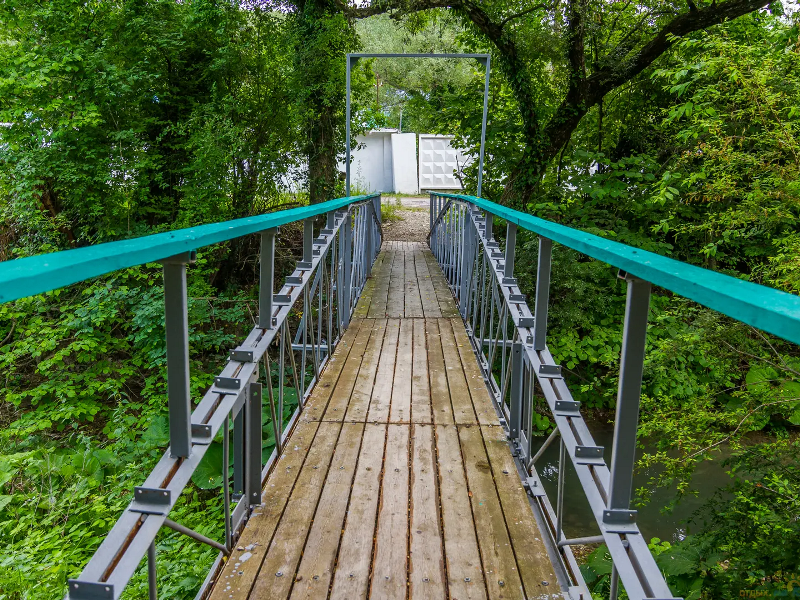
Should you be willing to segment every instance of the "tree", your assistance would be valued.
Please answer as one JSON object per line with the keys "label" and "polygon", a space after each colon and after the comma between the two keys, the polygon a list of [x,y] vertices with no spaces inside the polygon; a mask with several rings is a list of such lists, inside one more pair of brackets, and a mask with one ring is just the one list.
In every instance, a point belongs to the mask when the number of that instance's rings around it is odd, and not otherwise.
{"label": "tree", "polygon": [[[676,38],[738,17],[765,7],[769,0],[729,0],[700,6],[689,0],[685,9],[677,2],[650,1],[637,3],[618,1],[608,3],[589,0],[562,0],[527,5],[501,0],[478,2],[474,0],[374,0],[367,5],[340,4],[342,10],[353,19],[389,12],[395,16],[437,8],[450,8],[469,22],[496,50],[495,60],[513,90],[520,114],[525,145],[506,186],[505,200],[527,203],[550,163],[569,141],[573,132],[590,109],[601,104],[605,95],[638,76],[674,44]],[[552,103],[542,102],[549,94],[559,99]]]}

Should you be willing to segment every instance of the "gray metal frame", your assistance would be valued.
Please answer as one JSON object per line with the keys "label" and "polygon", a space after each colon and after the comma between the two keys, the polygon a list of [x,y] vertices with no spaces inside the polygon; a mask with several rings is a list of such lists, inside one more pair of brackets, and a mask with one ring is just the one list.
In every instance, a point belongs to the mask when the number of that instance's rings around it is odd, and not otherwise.
{"label": "gray metal frame", "polygon": [[[230,351],[229,361],[193,411],[189,383],[188,308],[185,268],[195,260],[192,252],[162,260],[164,273],[170,446],[142,486],[134,488],[133,499],[77,579],[68,580],[67,600],[117,600],[146,555],[148,567],[149,599],[157,599],[155,537],[163,525],[219,550],[228,556],[252,509],[260,504],[263,485],[322,370],[346,327],[382,244],[379,195],[375,195],[328,214],[326,224],[314,237],[314,220],[305,218],[303,256],[278,293],[274,295],[275,228],[261,232],[259,310],[256,325],[240,346]],[[225,539],[221,544],[167,518],[213,440],[221,431],[223,450],[223,492]],[[261,361],[266,375],[267,394],[276,448],[266,465],[262,464],[262,384],[258,382]],[[298,407],[285,426],[283,416],[287,371],[298,396]],[[229,479],[230,429],[233,433],[233,482]],[[296,324],[289,318],[297,304],[302,316]],[[277,366],[278,398],[273,392],[273,370]]]}
{"label": "gray metal frame", "polygon": [[[517,225],[509,223],[504,252],[492,234],[494,216],[477,209],[469,200],[430,193],[432,220],[429,242],[457,301],[474,349],[527,488],[559,561],[569,578],[568,587],[573,597],[591,598],[570,548],[571,544],[605,542],[612,558],[611,599],[616,599],[620,578],[630,599],[665,599],[673,597],[636,523],[636,512],[630,505],[650,291],[650,283],[620,272],[628,286],[613,450],[609,469],[581,414],[579,402],[574,401],[546,343],[552,240],[540,236],[534,313],[530,308],[513,275]],[[579,539],[567,539],[562,530],[564,479],[567,455],[572,462],[595,517],[600,535]],[[556,437],[560,437],[559,479],[555,511],[545,493],[534,464]],[[537,398],[545,400],[557,427],[538,452],[531,456],[532,418]]]}
{"label": "gray metal frame", "polygon": [[477,195],[481,196],[482,190],[483,170],[485,151],[484,153],[487,122],[491,54],[451,53],[348,53],[346,71],[346,160],[345,164],[346,172],[346,195],[350,196],[351,182],[351,71],[354,64],[361,58],[433,58],[437,59],[458,58],[475,59],[485,66],[485,77],[482,122],[477,189]]}

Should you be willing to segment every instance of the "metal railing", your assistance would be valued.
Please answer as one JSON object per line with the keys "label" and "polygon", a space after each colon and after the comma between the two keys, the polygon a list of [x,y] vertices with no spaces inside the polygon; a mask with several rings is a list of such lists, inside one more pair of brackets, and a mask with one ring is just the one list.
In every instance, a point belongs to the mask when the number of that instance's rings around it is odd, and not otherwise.
{"label": "metal railing", "polygon": [[[73,600],[117,600],[146,555],[150,599],[157,597],[155,536],[164,525],[221,551],[205,585],[210,581],[223,556],[228,556],[253,507],[261,502],[262,487],[323,368],[347,325],[382,243],[380,194],[340,199],[276,213],[0,263],[0,303],[26,297],[134,265],[156,262],[163,264],[170,446],[142,485],[134,489],[133,498],[77,579],[69,580],[66,598]],[[256,325],[240,345],[231,351],[225,367],[194,409],[190,395],[187,286],[186,273],[197,248],[251,234],[260,234],[259,312]],[[167,518],[204,455],[219,433],[222,445],[222,486],[225,532],[223,542],[213,540]],[[278,293],[274,294],[276,232],[278,226],[303,220],[303,256]],[[262,385],[258,379],[265,374],[275,448],[267,463],[262,465]],[[289,391],[296,398],[297,406],[284,428],[283,417]],[[314,220],[326,214],[326,224],[315,233]],[[233,466],[232,482],[229,473],[231,450]]]}
{"label": "metal railing", "polygon": [[[551,546],[565,571],[573,597],[591,598],[569,546],[579,544],[606,543],[613,562],[610,597],[617,598],[620,578],[630,599],[673,597],[636,523],[637,512],[630,507],[651,284],[655,284],[787,340],[800,344],[800,298],[661,256],[528,215],[476,197],[431,192],[429,242],[455,296],[475,352],[508,436],[532,504],[544,522]],[[555,241],[620,269],[618,276],[628,282],[612,453],[609,466],[603,458],[604,450],[595,443],[580,410],[546,344],[552,246]],[[567,456],[573,465],[600,531],[600,536],[568,540],[563,531],[564,476]],[[533,312],[514,277],[515,246],[518,226],[539,235],[537,274]],[[557,497],[554,509],[543,488],[534,464],[558,435],[560,439]],[[534,454],[531,444],[533,413],[537,396],[546,400],[557,428]],[[494,217],[508,221],[504,251],[493,237]]]}

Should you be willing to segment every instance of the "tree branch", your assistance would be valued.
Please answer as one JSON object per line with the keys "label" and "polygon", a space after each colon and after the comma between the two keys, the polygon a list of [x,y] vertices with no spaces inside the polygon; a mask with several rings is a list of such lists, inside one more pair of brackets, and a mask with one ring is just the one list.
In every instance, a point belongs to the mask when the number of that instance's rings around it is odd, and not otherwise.
{"label": "tree branch", "polygon": [[547,10],[552,8],[550,5],[543,3],[542,4],[538,4],[520,12],[511,15],[503,19],[500,23],[500,28],[505,27],[506,24],[511,21],[536,11],[539,10]]}

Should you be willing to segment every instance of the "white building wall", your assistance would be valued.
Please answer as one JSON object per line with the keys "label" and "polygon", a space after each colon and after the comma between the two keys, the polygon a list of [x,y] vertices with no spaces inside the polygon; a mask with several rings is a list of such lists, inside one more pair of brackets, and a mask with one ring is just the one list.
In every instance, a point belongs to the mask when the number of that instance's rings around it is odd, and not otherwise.
{"label": "white building wall", "polygon": [[395,133],[391,135],[392,141],[392,157],[393,191],[397,193],[410,194],[415,194],[419,193],[417,173],[417,138],[415,133]]}

